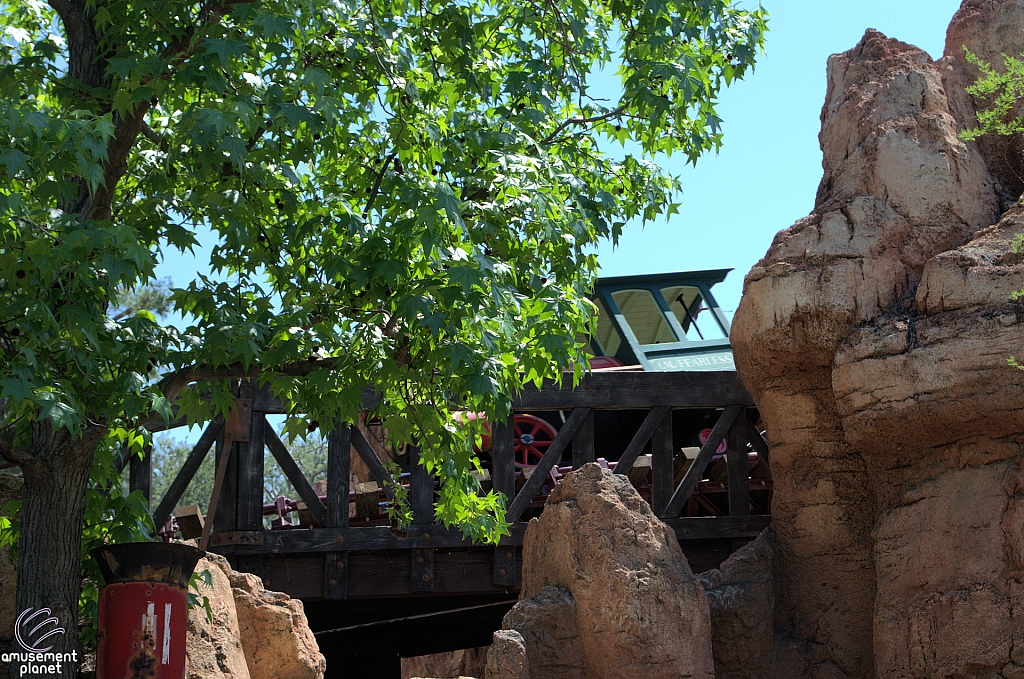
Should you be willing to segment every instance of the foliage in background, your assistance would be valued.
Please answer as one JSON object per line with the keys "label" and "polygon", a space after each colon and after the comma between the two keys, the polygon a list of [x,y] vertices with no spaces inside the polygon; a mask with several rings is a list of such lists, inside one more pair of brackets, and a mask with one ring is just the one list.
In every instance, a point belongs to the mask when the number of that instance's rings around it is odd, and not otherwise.
{"label": "foliage in background", "polygon": [[[184,439],[177,439],[167,434],[154,437],[153,456],[152,507],[158,505],[192,449],[192,445]],[[316,432],[290,441],[285,439],[288,449],[299,468],[311,482],[326,478],[327,456],[327,441]],[[178,506],[197,504],[206,513],[212,490],[216,471],[213,451],[211,449],[179,501]],[[281,494],[294,500],[299,496],[269,452],[264,459],[264,502],[270,504]]]}
{"label": "foliage in background", "polygon": [[[1024,97],[1024,62],[1021,58],[1003,55],[1003,69],[997,69],[965,48],[965,59],[980,70],[979,78],[966,92],[988,104],[977,111],[978,126],[961,131],[960,137],[967,141],[973,141],[990,134],[1007,137],[1024,134],[1024,119],[1020,114],[1020,103]],[[1024,234],[1016,234],[1011,246],[1013,253],[1024,253]],[[1011,355],[1008,359],[1008,364],[1024,371],[1024,365]],[[1018,302],[1024,299],[1024,290],[1018,290],[1011,294],[1011,299]]]}

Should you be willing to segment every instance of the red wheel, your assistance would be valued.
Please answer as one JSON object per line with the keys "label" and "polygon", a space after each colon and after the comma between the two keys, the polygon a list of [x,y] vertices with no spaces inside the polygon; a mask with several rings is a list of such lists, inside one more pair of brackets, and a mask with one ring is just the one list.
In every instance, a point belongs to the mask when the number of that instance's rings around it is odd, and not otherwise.
{"label": "red wheel", "polygon": [[557,435],[557,430],[546,421],[536,416],[525,414],[516,414],[514,418],[514,446],[516,467],[533,467],[537,465]]}

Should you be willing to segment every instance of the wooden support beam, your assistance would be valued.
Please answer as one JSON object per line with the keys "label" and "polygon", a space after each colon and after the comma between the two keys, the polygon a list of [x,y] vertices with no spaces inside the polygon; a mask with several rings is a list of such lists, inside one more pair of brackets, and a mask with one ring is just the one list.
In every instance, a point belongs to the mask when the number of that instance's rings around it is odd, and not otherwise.
{"label": "wooden support beam", "polygon": [[434,561],[435,549],[428,548],[426,549],[412,549],[410,553],[410,591],[415,592],[435,592],[435,582]]}
{"label": "wooden support beam", "polygon": [[666,406],[659,406],[650,410],[646,415],[645,419],[616,464],[615,470],[616,474],[628,475],[635,461],[645,446],[667,415],[670,417],[670,408]]}
{"label": "wooden support beam", "polygon": [[653,464],[651,455],[640,455],[634,462],[627,476],[634,487],[639,488],[643,482],[651,473]]}
{"label": "wooden support beam", "polygon": [[326,508],[311,485],[290,454],[286,446],[264,417],[263,434],[267,447],[306,506],[306,510],[310,512],[316,524],[321,527],[326,526]]}
{"label": "wooden support beam", "polygon": [[262,412],[252,410],[249,422],[248,441],[236,442],[238,465],[237,505],[237,526],[239,530],[259,530],[263,528],[264,480],[265,428],[265,418]]}
{"label": "wooden support beam", "polygon": [[515,443],[514,434],[513,418],[511,414],[504,422],[494,422],[492,430],[492,443],[491,456],[492,464],[491,473],[493,490],[504,494],[507,500],[506,507],[511,503],[516,491],[515,485],[514,448]]}
{"label": "wooden support beam", "polygon": [[348,552],[330,552],[324,555],[324,597],[328,599],[347,599],[348,588],[349,556]]}
{"label": "wooden support beam", "polygon": [[350,457],[352,430],[351,425],[338,423],[328,435],[327,494],[325,521],[327,527],[347,528],[349,524],[349,503]]}
{"label": "wooden support beam", "polygon": [[750,516],[749,472],[747,448],[748,436],[748,429],[745,416],[741,414],[730,428],[726,436],[729,501],[729,515],[734,516]]}
{"label": "wooden support beam", "polygon": [[717,448],[743,409],[743,405],[732,405],[727,407],[713,428],[709,437],[703,445],[697,457],[690,466],[679,485],[673,493],[663,518],[678,517],[681,512],[686,501],[691,495]]}
{"label": "wooden support beam", "polygon": [[150,504],[152,481],[152,445],[147,445],[144,449],[142,458],[136,455],[132,455],[130,459],[129,484],[129,488],[130,492],[141,491],[146,501],[147,508]]}
{"label": "wooden support beam", "polygon": [[[227,438],[223,432],[217,441],[215,451],[215,459],[217,466],[217,476],[221,476],[221,468],[225,469],[218,487],[215,476],[215,486],[208,509],[207,526],[212,526],[215,533],[237,530],[236,518],[237,502],[236,494],[237,484],[237,452],[235,443]],[[208,517],[214,517],[211,522]]]}
{"label": "wooden support beam", "polygon": [[165,524],[172,511],[188,487],[211,448],[223,431],[224,425],[223,419],[219,417],[208,425],[178,472],[153,515],[155,525],[159,527]]}
{"label": "wooden support beam", "polygon": [[383,489],[388,498],[393,498],[394,493],[391,487],[391,477],[385,469],[381,461],[369,443],[358,428],[353,427],[351,436],[352,444],[359,455],[367,465],[371,473]]}
{"label": "wooden support beam", "polygon": [[673,439],[673,426],[671,410],[666,409],[656,409],[662,415],[651,437],[652,463],[652,481],[653,487],[652,508],[656,516],[663,517],[670,502],[674,486],[673,461],[674,448]]}
{"label": "wooden support beam", "polygon": [[412,525],[429,525],[434,523],[434,481],[433,476],[421,462],[419,447],[410,445],[407,453],[410,457],[410,492],[409,499],[413,515]]}
{"label": "wooden support beam", "polygon": [[562,454],[591,410],[590,408],[576,408],[562,427],[526,483],[506,511],[506,520],[512,522],[517,521],[533,498],[540,489],[552,466],[561,459]]}
{"label": "wooden support beam", "polygon": [[531,384],[526,386],[513,404],[516,411],[549,410],[562,410],[581,407],[597,409],[643,409],[663,405],[679,408],[714,408],[728,403],[753,405],[752,399],[734,371],[686,372],[621,372],[593,373],[584,377],[574,389],[571,380],[565,380],[561,386],[546,381],[540,390]]}
{"label": "wooden support beam", "polygon": [[174,510],[174,515],[183,539],[189,539],[200,538],[204,531],[205,523],[203,514],[199,506],[195,504],[179,507]]}
{"label": "wooden support beam", "polygon": [[768,443],[754,425],[747,417],[742,417],[748,429],[748,438],[751,445],[757,453],[760,460],[768,469],[770,474],[770,453]]}
{"label": "wooden support beam", "polygon": [[518,569],[515,560],[517,548],[513,545],[497,545],[494,550],[492,575],[494,585],[511,590],[519,589]]}
{"label": "wooden support beam", "polygon": [[356,483],[354,488],[356,516],[372,516],[380,513],[379,500],[379,492],[380,488],[377,482],[372,481],[364,483]]}
{"label": "wooden support beam", "polygon": [[577,432],[572,441],[572,463],[573,469],[577,469],[587,463],[595,462],[594,418],[594,414],[592,410],[584,420],[580,428]]}

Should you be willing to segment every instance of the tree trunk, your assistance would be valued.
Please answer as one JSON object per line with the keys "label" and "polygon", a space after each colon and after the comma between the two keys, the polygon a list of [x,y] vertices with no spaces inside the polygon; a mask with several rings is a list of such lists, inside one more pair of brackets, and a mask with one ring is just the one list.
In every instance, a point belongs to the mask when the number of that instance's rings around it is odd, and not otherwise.
{"label": "tree trunk", "polygon": [[[32,424],[32,439],[27,461],[21,466],[24,477],[17,573],[17,611],[49,609],[50,613],[40,615],[18,630],[26,644],[40,648],[52,647],[47,653],[76,653],[78,662],[63,662],[58,676],[70,679],[76,676],[81,658],[78,635],[78,602],[81,586],[80,546],[88,480],[94,449],[99,437],[92,431],[83,436],[74,436],[65,429],[55,431],[48,420]],[[60,626],[66,631],[35,643],[45,632]],[[22,676],[21,662],[11,663],[11,678]],[[59,623],[47,625],[32,633],[38,624],[53,616]],[[27,651],[15,642],[11,651]]]}

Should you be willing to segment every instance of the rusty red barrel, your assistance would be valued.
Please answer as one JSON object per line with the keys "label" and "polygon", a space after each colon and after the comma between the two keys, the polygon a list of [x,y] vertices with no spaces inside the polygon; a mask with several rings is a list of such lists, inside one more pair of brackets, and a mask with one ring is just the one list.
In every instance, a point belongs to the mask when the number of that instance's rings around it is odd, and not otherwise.
{"label": "rusty red barrel", "polygon": [[92,550],[92,555],[97,561],[105,582],[100,592],[97,661],[97,679],[180,679],[184,678],[187,616],[187,583],[203,552],[186,544],[154,542],[109,545]]}

